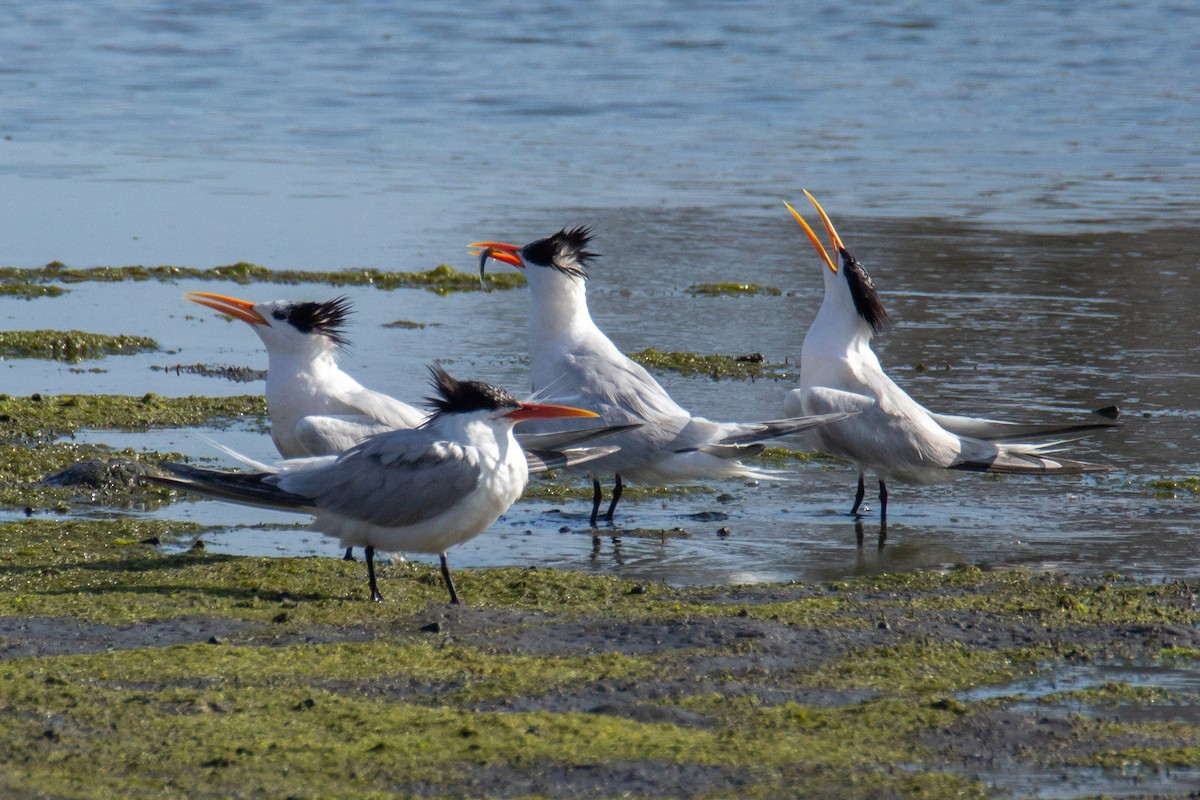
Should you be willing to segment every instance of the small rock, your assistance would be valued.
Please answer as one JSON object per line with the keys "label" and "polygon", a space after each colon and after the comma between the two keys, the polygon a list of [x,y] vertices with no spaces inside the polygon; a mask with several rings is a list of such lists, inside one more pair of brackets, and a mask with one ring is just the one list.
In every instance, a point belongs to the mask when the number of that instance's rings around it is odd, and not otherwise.
{"label": "small rock", "polygon": [[131,489],[139,486],[139,478],[151,471],[149,467],[143,464],[125,459],[92,459],[72,465],[41,480],[38,485],[53,486],[81,486],[87,488],[100,490]]}
{"label": "small rock", "polygon": [[440,633],[442,629],[440,622],[434,621],[420,627],[418,631],[429,633]]}
{"label": "small rock", "polygon": [[731,531],[729,527],[722,527],[717,530],[718,537],[723,538],[727,538],[731,535]]}
{"label": "small rock", "polygon": [[216,635],[212,635],[207,641],[208,644],[213,645],[217,645],[221,644],[221,642]]}

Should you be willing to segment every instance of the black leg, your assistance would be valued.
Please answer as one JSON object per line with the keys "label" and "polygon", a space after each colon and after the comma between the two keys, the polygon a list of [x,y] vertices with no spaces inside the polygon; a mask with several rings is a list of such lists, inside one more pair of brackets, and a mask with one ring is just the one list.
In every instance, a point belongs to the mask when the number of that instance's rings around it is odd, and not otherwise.
{"label": "black leg", "polygon": [[439,554],[441,570],[445,585],[449,592],[450,598],[450,603],[456,605],[460,603],[453,582],[445,553]]}
{"label": "black leg", "polygon": [[886,523],[888,494],[885,481],[881,478],[879,482],[880,518],[882,523]]}
{"label": "black leg", "polygon": [[374,554],[375,550],[373,546],[367,546],[365,549],[365,557],[368,570],[369,582],[369,588],[372,602],[383,602],[384,598],[378,590],[374,565]]}
{"label": "black leg", "polygon": [[590,519],[590,523],[593,528],[596,527],[597,523],[599,509],[602,499],[602,488],[600,483],[597,479],[593,478],[593,506]]}
{"label": "black leg", "polygon": [[881,520],[878,538],[878,550],[882,551],[885,547],[887,536],[887,530],[886,521]]}
{"label": "black leg", "polygon": [[858,478],[857,490],[854,503],[850,512],[851,515],[856,515],[863,501],[865,493],[865,474],[860,472]]}
{"label": "black leg", "polygon": [[615,475],[615,483],[611,501],[605,516],[606,522],[613,523],[614,513],[622,494],[623,488],[623,482],[619,473]]}
{"label": "black leg", "polygon": [[344,555],[342,560],[349,561],[354,561],[356,560],[353,555],[353,547],[347,547]]}

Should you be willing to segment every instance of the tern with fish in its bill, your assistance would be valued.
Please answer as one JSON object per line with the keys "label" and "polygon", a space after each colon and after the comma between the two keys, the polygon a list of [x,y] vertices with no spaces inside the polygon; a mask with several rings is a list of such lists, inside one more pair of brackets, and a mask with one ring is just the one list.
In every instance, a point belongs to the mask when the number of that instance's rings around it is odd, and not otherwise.
{"label": "tern with fish in its bill", "polygon": [[593,481],[592,527],[597,524],[602,497],[600,476],[614,475],[614,490],[605,518],[611,524],[625,481],[655,485],[721,478],[778,479],[780,474],[742,463],[766,448],[762,442],[841,420],[853,411],[760,422],[715,422],[695,416],[678,404],[644,368],[623,354],[592,320],[586,298],[587,265],[597,255],[587,250],[592,237],[588,228],[578,227],[521,246],[499,242],[475,242],[481,274],[489,258],[512,265],[524,273],[531,291],[532,305],[529,320],[529,345],[533,388],[539,397],[593,410],[608,424],[641,423],[638,427],[605,440],[620,447],[619,451],[582,465],[571,465],[570,471],[589,473]]}

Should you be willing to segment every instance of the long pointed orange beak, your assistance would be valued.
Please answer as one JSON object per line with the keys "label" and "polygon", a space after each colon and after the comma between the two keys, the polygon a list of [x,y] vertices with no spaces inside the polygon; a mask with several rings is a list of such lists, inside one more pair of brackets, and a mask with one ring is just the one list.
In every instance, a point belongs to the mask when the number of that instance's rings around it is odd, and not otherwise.
{"label": "long pointed orange beak", "polygon": [[504,416],[517,422],[532,419],[545,419],[577,417],[597,418],[598,414],[594,412],[574,407],[548,404],[528,403],[522,403],[520,407]]}
{"label": "long pointed orange beak", "polygon": [[472,248],[482,248],[481,252],[472,254],[482,256],[481,263],[481,271],[483,262],[489,257],[523,269],[524,265],[517,254],[520,246],[508,243],[483,241],[467,245]]}
{"label": "long pointed orange beak", "polygon": [[254,303],[252,302],[218,294],[205,292],[188,292],[183,295],[186,300],[200,304],[241,320],[253,325],[269,325],[268,321],[258,312],[254,308]]}
{"label": "long pointed orange beak", "polygon": [[823,209],[811,194],[807,190],[803,190],[805,194],[817,210],[830,237],[831,241],[831,245],[835,252],[838,252],[844,248],[842,241],[836,232],[828,216]]}
{"label": "long pointed orange beak", "polygon": [[835,262],[833,261],[818,237],[799,213],[789,204],[785,202],[785,205],[794,218],[799,223],[817,252],[835,275],[838,273],[838,268]]}

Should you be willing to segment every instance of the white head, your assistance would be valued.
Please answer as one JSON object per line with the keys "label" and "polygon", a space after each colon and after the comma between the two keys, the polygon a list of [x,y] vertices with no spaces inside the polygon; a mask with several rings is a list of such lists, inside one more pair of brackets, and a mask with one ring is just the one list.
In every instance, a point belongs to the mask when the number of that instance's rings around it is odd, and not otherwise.
{"label": "white head", "polygon": [[344,334],[345,320],[352,310],[350,302],[345,296],[322,302],[300,301],[274,301],[258,303],[206,292],[187,292],[184,298],[247,322],[264,343],[269,355],[298,355],[313,358],[322,354],[335,354],[338,349],[349,344]]}
{"label": "white head", "polygon": [[812,195],[805,191],[806,195],[817,210],[830,237],[832,250],[839,256],[836,264],[811,228],[790,204],[785,204],[795,219],[802,227],[823,261],[822,273],[824,278],[825,296],[822,309],[831,303],[838,314],[858,321],[859,326],[865,326],[867,337],[891,327],[893,323],[881,302],[869,274],[845,247],[828,217]]}
{"label": "white head", "polygon": [[590,229],[581,226],[569,230],[564,228],[551,236],[521,246],[500,242],[478,242],[470,246],[482,248],[479,253],[481,279],[488,257],[515,266],[525,274],[534,298],[533,311],[530,318],[531,332],[538,331],[543,335],[574,328],[590,329],[593,325],[588,312],[586,298],[587,264],[599,255],[586,249],[592,238]]}
{"label": "white head", "polygon": [[587,279],[586,266],[599,255],[585,249],[593,238],[589,228],[581,226],[569,230],[565,228],[550,236],[521,246],[500,242],[477,242],[469,246],[483,248],[479,254],[481,277],[489,257],[507,263],[521,269],[532,286],[537,286],[548,280],[562,281],[582,285]]}

